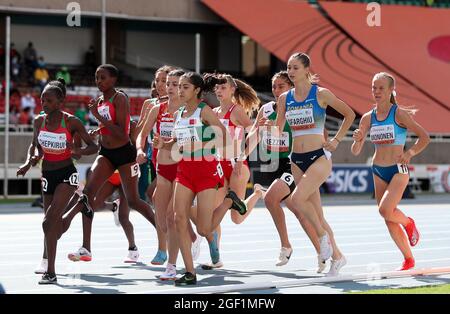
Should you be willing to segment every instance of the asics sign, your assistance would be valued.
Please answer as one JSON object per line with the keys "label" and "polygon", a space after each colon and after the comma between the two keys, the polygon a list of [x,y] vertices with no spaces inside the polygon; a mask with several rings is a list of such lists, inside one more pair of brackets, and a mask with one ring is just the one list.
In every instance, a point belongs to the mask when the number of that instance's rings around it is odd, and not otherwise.
{"label": "asics sign", "polygon": [[337,193],[370,193],[374,191],[372,172],[370,167],[341,167],[338,166],[334,167],[330,176],[327,180],[327,184],[329,185],[330,189]]}

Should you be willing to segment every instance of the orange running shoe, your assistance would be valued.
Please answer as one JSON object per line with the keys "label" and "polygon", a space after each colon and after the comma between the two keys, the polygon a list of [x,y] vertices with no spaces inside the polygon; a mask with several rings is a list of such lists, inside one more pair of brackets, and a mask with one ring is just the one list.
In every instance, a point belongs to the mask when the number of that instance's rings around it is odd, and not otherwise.
{"label": "orange running shoe", "polygon": [[410,221],[408,225],[405,228],[410,244],[413,247],[417,245],[419,241],[420,237],[420,235],[418,229],[417,229],[414,221],[412,218],[408,217],[409,221]]}
{"label": "orange running shoe", "polygon": [[415,264],[415,262],[414,258],[406,258],[403,263],[401,268],[397,269],[399,271],[405,271],[414,268]]}

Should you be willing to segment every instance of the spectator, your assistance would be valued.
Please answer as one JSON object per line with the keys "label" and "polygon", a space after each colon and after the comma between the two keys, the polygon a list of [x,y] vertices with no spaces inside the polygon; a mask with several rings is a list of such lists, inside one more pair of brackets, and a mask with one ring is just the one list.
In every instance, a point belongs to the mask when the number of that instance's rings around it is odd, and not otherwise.
{"label": "spectator", "polygon": [[10,50],[10,54],[11,60],[16,56],[17,56],[18,62],[19,64],[21,60],[21,55],[19,53],[15,48],[15,44],[13,43],[11,43]]}
{"label": "spectator", "polygon": [[36,69],[34,74],[35,84],[40,87],[41,92],[49,80],[49,76],[43,57],[40,57],[38,61],[37,69]]}
{"label": "spectator", "polygon": [[95,53],[94,46],[91,45],[88,51],[86,52],[85,57],[85,65],[88,73],[89,73],[90,76],[95,69],[97,65],[97,58]]}
{"label": "spectator", "polygon": [[37,53],[34,47],[32,42],[29,42],[27,47],[24,52],[24,59],[26,70],[28,74],[28,76],[32,76],[37,66]]}
{"label": "spectator", "polygon": [[74,115],[81,120],[84,126],[87,126],[89,121],[89,116],[88,112],[84,103],[81,103],[76,110]]}
{"label": "spectator", "polygon": [[31,115],[34,116],[34,111],[36,107],[36,101],[32,94],[31,95],[31,90],[28,90],[26,94],[21,97],[21,109],[23,110],[27,108],[30,108],[31,110]]}
{"label": "spectator", "polygon": [[29,107],[24,109],[19,113],[18,120],[18,124],[21,125],[30,125],[31,123],[32,118],[31,117],[31,110]]}
{"label": "spectator", "polygon": [[56,79],[61,78],[65,80],[66,86],[71,86],[71,76],[69,72],[67,67],[66,66],[62,66],[60,70],[61,71],[58,71],[56,75]]}
{"label": "spectator", "polygon": [[[9,122],[11,126],[13,125],[17,127],[18,121],[19,112],[15,106],[10,106]],[[9,129],[12,130],[14,129]]]}
{"label": "spectator", "polygon": [[17,55],[11,58],[11,78],[14,82],[18,82],[19,78],[21,65],[20,66],[19,60]]}

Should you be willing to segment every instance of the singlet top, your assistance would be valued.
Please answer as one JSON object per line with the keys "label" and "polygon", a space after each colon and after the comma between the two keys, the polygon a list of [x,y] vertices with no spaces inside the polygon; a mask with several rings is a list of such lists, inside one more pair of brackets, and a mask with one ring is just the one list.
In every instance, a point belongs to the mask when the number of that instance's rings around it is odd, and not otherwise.
{"label": "singlet top", "polygon": [[286,94],[286,120],[291,128],[293,137],[316,134],[322,135],[324,131],[324,126],[326,118],[326,110],[319,105],[317,98],[318,85],[313,84],[305,100],[297,103],[294,96],[296,90],[293,88]]}
{"label": "singlet top", "polygon": [[379,121],[376,116],[376,108],[373,109],[371,115],[370,140],[374,143],[376,147],[380,145],[405,145],[407,133],[407,129],[402,127],[398,125],[395,119],[395,114],[398,106],[395,104],[393,104],[390,109],[387,117],[384,121]]}
{"label": "singlet top", "polygon": [[211,128],[203,123],[201,119],[201,112],[207,105],[203,102],[198,105],[198,107],[190,117],[182,117],[184,112],[186,111],[184,106],[179,109],[174,124],[174,130],[178,146],[182,147],[190,142],[197,148],[198,143],[202,143],[202,148],[192,151],[183,152],[184,156],[194,157],[215,155],[215,147],[203,148],[203,143],[204,143],[214,140],[215,134]]}
{"label": "singlet top", "polygon": [[52,162],[62,161],[64,160],[71,159],[71,150],[67,146],[67,142],[72,143],[72,136],[67,128],[65,118],[64,112],[59,127],[54,131],[49,131],[45,123],[46,115],[43,116],[42,124],[39,130],[38,139],[38,144],[42,147],[44,154],[43,159]]}
{"label": "singlet top", "polygon": [[[277,159],[288,158],[291,152],[292,148],[292,132],[288,122],[286,122],[282,133],[278,136],[270,132],[270,128],[263,127],[261,131],[261,140],[262,146],[264,150],[263,153],[267,154],[272,159]],[[262,106],[261,109],[263,113],[263,117],[267,119],[272,121],[276,120],[277,114],[275,109],[276,103],[272,101]]]}
{"label": "singlet top", "polygon": [[[224,126],[230,134],[230,135],[233,140],[236,139],[242,139],[242,132],[240,132],[241,128],[240,128],[233,123],[231,119],[231,115],[233,111],[237,105],[235,104],[230,107],[230,108],[226,113],[223,118],[219,118],[219,119]],[[218,111],[220,107],[218,107],[213,109],[217,116],[219,116],[219,115]]]}
{"label": "singlet top", "polygon": [[156,126],[156,133],[160,134],[161,138],[166,141],[172,139],[173,135],[174,121],[175,123],[174,116],[172,113],[168,112],[168,108],[169,106],[168,102],[165,102],[160,104],[159,112],[157,118],[155,128]]}
{"label": "singlet top", "polygon": [[[118,93],[117,91],[108,101],[104,101],[103,97],[102,100],[98,105],[98,111],[101,116],[106,119],[115,123],[117,122],[116,112],[115,108],[113,104],[114,99]],[[100,134],[103,135],[112,135],[112,133],[107,127],[100,125]],[[131,118],[129,113],[128,112],[125,129],[126,134],[129,134],[130,130],[130,120]]]}

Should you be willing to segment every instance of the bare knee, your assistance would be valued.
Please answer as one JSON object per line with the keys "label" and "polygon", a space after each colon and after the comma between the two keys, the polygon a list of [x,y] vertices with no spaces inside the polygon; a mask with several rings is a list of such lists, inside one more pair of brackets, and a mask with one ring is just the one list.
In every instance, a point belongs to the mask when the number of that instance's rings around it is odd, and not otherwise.
{"label": "bare knee", "polygon": [[238,225],[242,223],[244,220],[243,216],[241,216],[231,215],[231,219],[233,223]]}
{"label": "bare knee", "polygon": [[167,215],[166,219],[166,223],[167,229],[170,229],[174,227],[175,225],[175,219],[174,215]]}
{"label": "bare knee", "polygon": [[131,208],[137,210],[139,209],[140,201],[140,199],[136,198],[132,198],[128,200],[127,201],[129,208]]}
{"label": "bare knee", "polygon": [[187,230],[187,220],[185,216],[177,214],[174,220],[175,220],[175,224],[177,232],[181,232]]}
{"label": "bare knee", "polygon": [[389,220],[390,215],[392,212],[392,210],[387,208],[383,206],[380,206],[379,208],[379,212],[382,217],[386,220]]}
{"label": "bare knee", "polygon": [[265,205],[268,210],[272,212],[273,211],[274,211],[276,207],[280,205],[281,200],[280,200],[276,197],[268,193],[264,199]]}
{"label": "bare knee", "polygon": [[199,226],[201,225],[197,226],[197,232],[200,236],[205,237],[210,233],[208,229],[208,228],[204,227],[206,226]]}
{"label": "bare knee", "polygon": [[119,212],[119,219],[120,223],[122,226],[126,225],[130,223],[129,219],[129,215],[127,214],[123,214],[122,216]]}

